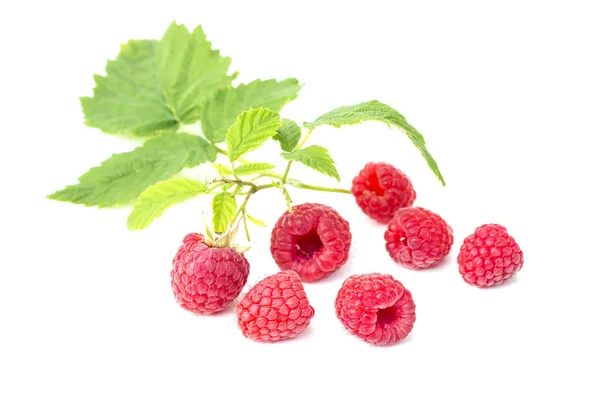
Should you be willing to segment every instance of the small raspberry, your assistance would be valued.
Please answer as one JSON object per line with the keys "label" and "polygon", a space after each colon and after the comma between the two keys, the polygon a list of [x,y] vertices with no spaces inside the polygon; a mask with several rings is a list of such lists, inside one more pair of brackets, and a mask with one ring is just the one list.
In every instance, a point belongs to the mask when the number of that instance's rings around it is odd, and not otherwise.
{"label": "small raspberry", "polygon": [[503,226],[495,224],[486,224],[477,228],[474,233],[466,237],[461,247],[458,258],[459,271],[466,282],[479,287],[486,287],[498,285],[506,281],[516,274],[523,267],[523,254],[519,246]]}
{"label": "small raspberry", "polygon": [[298,273],[301,279],[306,282],[310,282],[321,279],[337,270],[347,261],[352,238],[348,222],[330,207],[321,204],[306,203],[293,207],[292,212],[287,211],[279,219],[273,229],[271,239],[271,253],[277,265],[283,270],[292,270]]}
{"label": "small raspberry", "polygon": [[346,279],[338,293],[335,302],[336,314],[346,329],[355,336],[369,343],[377,345],[388,345],[393,344],[405,338],[411,331],[416,320],[415,305],[410,292],[398,281],[391,276],[377,273],[372,273],[361,275],[354,275]]}
{"label": "small raspberry", "polygon": [[451,227],[438,215],[428,210],[418,207],[411,207],[398,210],[389,224],[385,234],[386,248],[393,259],[411,269],[421,269],[430,267],[438,263],[444,256],[448,254],[453,243],[453,235]]}
{"label": "small raspberry", "polygon": [[355,196],[357,204],[366,215],[379,222],[388,223],[398,209],[411,206],[415,202],[416,194],[409,178],[398,169],[388,163],[380,162],[379,163],[369,162],[352,181],[351,193]]}
{"label": "small raspberry", "polygon": [[273,342],[296,337],[308,326],[314,314],[314,309],[310,305],[305,293],[302,282],[295,271],[283,271],[270,276],[260,281],[245,295],[235,308],[235,314],[238,320],[238,325],[244,336],[259,342]]}
{"label": "small raspberry", "polygon": [[171,285],[177,302],[185,309],[198,314],[211,314],[222,310],[228,306],[240,293],[247,280],[249,272],[249,264],[244,255],[231,248],[210,247],[205,241],[203,235],[192,233],[184,237],[183,245],[179,248],[173,261],[171,273]]}

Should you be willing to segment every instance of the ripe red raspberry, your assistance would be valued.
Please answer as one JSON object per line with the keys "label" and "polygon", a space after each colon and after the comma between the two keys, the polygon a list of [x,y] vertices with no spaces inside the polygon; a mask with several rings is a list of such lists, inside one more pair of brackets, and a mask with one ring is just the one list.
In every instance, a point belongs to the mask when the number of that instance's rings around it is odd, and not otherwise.
{"label": "ripe red raspberry", "polygon": [[335,301],[336,314],[346,329],[355,336],[367,342],[377,345],[386,345],[393,344],[405,338],[411,331],[416,318],[415,311],[415,304],[409,291],[398,281],[391,276],[377,273],[350,276],[343,284]]}
{"label": "ripe red raspberry", "polygon": [[314,314],[314,309],[310,305],[298,274],[292,271],[283,271],[270,276],[260,281],[245,295],[235,308],[235,314],[237,318],[239,327],[245,336],[256,341],[265,342],[273,342],[296,337],[308,326]]}
{"label": "ripe red raspberry", "polygon": [[498,285],[511,278],[523,267],[523,254],[519,246],[503,226],[495,224],[486,224],[477,228],[474,233],[466,237],[461,247],[458,258],[459,271],[466,282],[479,287],[486,287]]}
{"label": "ripe red raspberry", "polygon": [[388,223],[398,209],[411,206],[415,202],[416,194],[409,178],[398,169],[388,163],[380,162],[379,163],[369,162],[352,181],[352,186],[351,190],[356,199],[357,204],[367,216],[379,222]]}
{"label": "ripe red raspberry", "polygon": [[438,215],[428,210],[418,207],[412,207],[398,210],[389,224],[385,234],[386,248],[393,259],[411,269],[421,269],[430,267],[438,263],[444,256],[448,254],[453,243],[453,235],[451,227]]}
{"label": "ripe red raspberry", "polygon": [[301,279],[306,282],[311,282],[322,278],[336,271],[347,261],[352,238],[348,222],[330,207],[321,204],[306,203],[293,207],[293,213],[286,212],[280,217],[273,229],[271,239],[271,253],[277,265],[283,270],[292,270],[298,273]]}
{"label": "ripe red raspberry", "polygon": [[222,310],[228,306],[240,293],[247,280],[249,272],[249,264],[244,255],[231,248],[224,248],[212,247],[207,243],[202,235],[195,233],[190,233],[183,240],[183,245],[179,248],[173,261],[171,273],[171,285],[177,302],[185,309],[198,314],[211,314]]}

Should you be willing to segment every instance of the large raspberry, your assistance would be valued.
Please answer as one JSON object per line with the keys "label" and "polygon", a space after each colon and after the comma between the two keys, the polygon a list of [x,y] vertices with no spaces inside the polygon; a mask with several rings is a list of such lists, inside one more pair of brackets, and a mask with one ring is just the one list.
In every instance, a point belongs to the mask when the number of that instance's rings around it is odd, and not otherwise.
{"label": "large raspberry", "polygon": [[278,266],[283,270],[292,270],[298,273],[303,281],[310,282],[320,279],[336,271],[347,261],[352,238],[348,222],[344,219],[332,208],[321,204],[306,203],[293,207],[291,214],[288,210],[279,219],[273,229],[271,239],[271,253]]}
{"label": "large raspberry", "polygon": [[314,314],[314,309],[310,305],[298,274],[292,271],[284,271],[270,276],[260,281],[245,295],[235,308],[238,325],[244,335],[253,340],[264,342],[273,342],[296,337],[308,326]]}
{"label": "large raspberry", "polygon": [[204,239],[203,235],[192,233],[186,236],[173,261],[173,267],[171,271],[171,284],[176,300],[183,308],[198,314],[211,314],[222,310],[228,306],[240,293],[247,280],[249,272],[249,264],[244,255],[231,248],[225,248],[211,247]]}
{"label": "large raspberry", "polygon": [[393,344],[405,338],[411,331],[416,318],[415,311],[415,304],[409,291],[398,281],[391,276],[377,273],[350,276],[343,284],[335,301],[336,314],[346,329],[355,336],[375,345],[386,345]]}
{"label": "large raspberry", "polygon": [[438,215],[428,210],[418,207],[411,207],[398,210],[389,224],[385,234],[386,248],[393,259],[411,269],[421,269],[430,267],[438,263],[444,256],[448,254],[453,243],[453,235],[451,227]]}
{"label": "large raspberry", "polygon": [[458,258],[459,271],[466,282],[479,287],[486,287],[498,285],[511,278],[523,267],[523,254],[519,246],[503,226],[495,224],[486,224],[477,228],[474,233],[466,237],[461,247]]}
{"label": "large raspberry", "polygon": [[357,204],[366,215],[375,220],[384,223],[388,223],[392,218],[395,212],[400,208],[412,206],[416,198],[416,194],[409,178],[398,169],[388,163],[380,162],[379,163],[369,162],[352,181],[352,186],[351,190],[356,199]]}

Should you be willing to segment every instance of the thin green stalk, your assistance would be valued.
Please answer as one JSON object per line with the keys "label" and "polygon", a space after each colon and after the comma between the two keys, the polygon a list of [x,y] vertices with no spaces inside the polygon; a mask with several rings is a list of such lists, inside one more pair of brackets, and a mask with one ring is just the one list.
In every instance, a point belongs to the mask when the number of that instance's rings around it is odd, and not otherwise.
{"label": "thin green stalk", "polygon": [[292,161],[289,161],[288,163],[285,171],[284,174],[281,179],[284,184],[286,183],[287,179],[292,163]]}
{"label": "thin green stalk", "polygon": [[288,183],[292,186],[298,188],[316,191],[329,192],[348,194],[351,194],[351,191],[347,189],[339,188],[334,188],[324,187],[306,184],[296,180],[290,180]]}
{"label": "thin green stalk", "polygon": [[303,147],[303,146],[307,141],[311,135],[314,129],[310,129],[305,136],[301,142],[296,146],[295,150],[298,150]]}

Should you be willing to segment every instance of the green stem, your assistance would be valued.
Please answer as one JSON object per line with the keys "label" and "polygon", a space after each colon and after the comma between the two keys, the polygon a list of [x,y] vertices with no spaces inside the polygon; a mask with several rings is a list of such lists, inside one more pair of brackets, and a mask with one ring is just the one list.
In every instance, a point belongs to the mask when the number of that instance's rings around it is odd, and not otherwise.
{"label": "green stem", "polygon": [[289,161],[288,163],[285,171],[284,174],[281,179],[284,184],[286,183],[287,179],[292,163],[292,161]]}
{"label": "green stem", "polygon": [[304,189],[316,191],[329,192],[348,194],[351,194],[351,191],[346,189],[340,188],[334,188],[324,187],[306,184],[296,180],[291,180],[290,179],[289,184],[294,187]]}
{"label": "green stem", "polygon": [[296,146],[295,150],[298,150],[303,147],[303,146],[307,141],[311,135],[314,129],[310,129],[305,136],[301,142]]}

